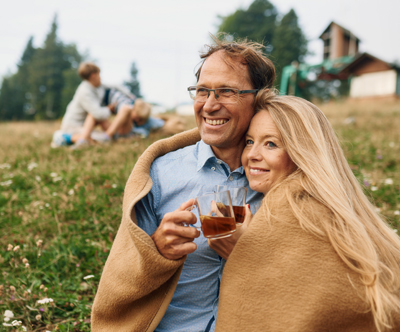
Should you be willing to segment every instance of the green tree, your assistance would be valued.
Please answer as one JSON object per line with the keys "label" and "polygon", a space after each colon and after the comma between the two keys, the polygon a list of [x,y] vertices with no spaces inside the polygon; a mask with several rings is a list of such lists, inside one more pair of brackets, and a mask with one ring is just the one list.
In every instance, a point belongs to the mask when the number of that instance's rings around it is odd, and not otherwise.
{"label": "green tree", "polygon": [[76,69],[83,58],[79,53],[74,44],[65,44],[58,39],[57,32],[57,16],[55,16],[51,26],[50,31],[46,37],[43,47],[37,48],[33,47],[33,38],[31,37],[28,42],[18,65],[18,69],[16,73],[7,77],[3,78],[2,87],[0,93],[0,118],[5,119],[45,119],[58,118],[64,114],[66,106],[80,82]]}
{"label": "green tree", "polygon": [[129,81],[125,81],[124,84],[127,88],[128,87],[132,94],[139,98],[142,97],[140,91],[140,84],[138,80],[138,70],[134,61],[131,65],[130,74],[130,79]]}
{"label": "green tree", "polygon": [[276,26],[277,10],[274,5],[267,0],[255,0],[249,7],[247,10],[239,9],[234,13],[225,17],[221,17],[222,21],[217,32],[225,32],[235,37],[246,38],[263,44],[267,46],[271,43]]}
{"label": "green tree", "polygon": [[298,24],[297,16],[293,8],[280,20],[278,20],[279,14],[275,6],[267,0],[256,0],[246,9],[238,9],[232,14],[221,18],[221,22],[217,32],[223,32],[236,38],[244,38],[261,43],[265,45],[265,53],[269,55],[276,67],[277,73],[277,79],[276,84],[279,86],[281,69],[293,61],[300,61],[302,56],[307,53],[307,41]]}
{"label": "green tree", "polygon": [[[307,52],[307,41],[301,29],[298,24],[298,18],[294,10],[292,8],[281,20],[276,28],[274,36],[272,40],[273,50],[272,54],[275,59],[275,64],[277,68],[277,72],[280,72],[283,67],[290,64],[294,61],[298,62],[302,62],[303,58]],[[277,83],[280,83],[280,74],[277,78]]]}

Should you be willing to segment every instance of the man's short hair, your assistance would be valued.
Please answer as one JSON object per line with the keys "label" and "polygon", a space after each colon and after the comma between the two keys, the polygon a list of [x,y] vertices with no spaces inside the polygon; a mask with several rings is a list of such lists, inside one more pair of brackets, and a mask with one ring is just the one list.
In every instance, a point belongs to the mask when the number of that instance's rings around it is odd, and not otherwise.
{"label": "man's short hair", "polygon": [[84,80],[88,80],[91,74],[100,72],[100,68],[98,66],[91,62],[84,62],[80,64],[78,68],[78,73],[80,77]]}
{"label": "man's short hair", "polygon": [[262,51],[266,47],[264,45],[244,39],[233,41],[228,40],[233,38],[229,35],[223,33],[216,36],[210,34],[215,44],[211,45],[206,45],[207,49],[205,52],[200,54],[200,56],[203,60],[200,67],[196,73],[197,82],[199,80],[202,67],[207,58],[208,58],[215,53],[222,50],[225,54],[231,58],[239,61],[243,64],[247,66],[251,83],[255,89],[271,88],[274,82],[276,74],[274,65],[270,59],[269,60]]}

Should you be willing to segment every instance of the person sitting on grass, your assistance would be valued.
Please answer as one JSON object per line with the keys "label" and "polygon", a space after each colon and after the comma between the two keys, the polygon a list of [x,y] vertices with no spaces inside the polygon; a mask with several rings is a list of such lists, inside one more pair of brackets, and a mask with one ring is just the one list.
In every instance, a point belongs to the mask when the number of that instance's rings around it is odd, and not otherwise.
{"label": "person sitting on grass", "polygon": [[[90,62],[84,62],[79,65],[78,74],[83,80],[78,87],[72,100],[68,105],[61,124],[61,129],[57,131],[53,134],[52,147],[75,144],[75,146],[85,145],[89,144],[89,140],[93,139],[99,141],[110,141],[114,134],[128,132],[131,130],[131,107],[122,107],[116,112],[117,103],[113,103],[103,106],[101,104],[105,94],[105,88],[101,85],[100,68],[96,65]],[[98,135],[91,134],[97,125],[100,125],[105,133]],[[112,114],[116,114],[115,118],[111,123],[109,119]]]}

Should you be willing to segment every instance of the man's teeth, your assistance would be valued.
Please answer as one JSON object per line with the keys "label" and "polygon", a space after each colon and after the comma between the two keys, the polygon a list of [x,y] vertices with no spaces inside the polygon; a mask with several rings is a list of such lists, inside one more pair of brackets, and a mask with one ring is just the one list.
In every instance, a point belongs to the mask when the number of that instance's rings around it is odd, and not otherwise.
{"label": "man's teeth", "polygon": [[206,123],[213,125],[221,125],[226,123],[227,122],[229,121],[221,119],[219,120],[214,120],[206,119]]}

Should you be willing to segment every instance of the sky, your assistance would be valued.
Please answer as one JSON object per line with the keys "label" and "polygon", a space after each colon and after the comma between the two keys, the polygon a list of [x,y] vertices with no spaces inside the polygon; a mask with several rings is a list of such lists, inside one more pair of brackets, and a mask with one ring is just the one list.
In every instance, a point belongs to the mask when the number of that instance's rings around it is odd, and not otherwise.
{"label": "sky", "polygon": [[[103,84],[120,85],[130,77],[129,71],[132,62],[136,63],[142,94],[147,101],[160,104],[168,108],[191,101],[186,88],[195,84],[194,73],[200,61],[199,53],[210,40],[209,33],[215,33],[221,20],[218,16],[226,16],[241,8],[246,9],[254,0],[129,0],[63,0],[12,0],[0,12],[0,77],[13,73],[30,36],[34,37],[34,47],[40,47],[49,31],[54,15],[58,14],[58,36],[65,43],[75,43],[80,53],[85,53],[100,66]],[[293,7],[299,18],[299,24],[309,41],[310,54],[306,59],[306,63],[315,64],[322,61],[322,42],[318,38],[332,20],[353,32],[361,40],[360,51],[369,53],[385,61],[400,63],[400,21],[398,17],[400,10],[399,0],[313,0],[270,0],[277,8],[279,13],[284,15]]]}

